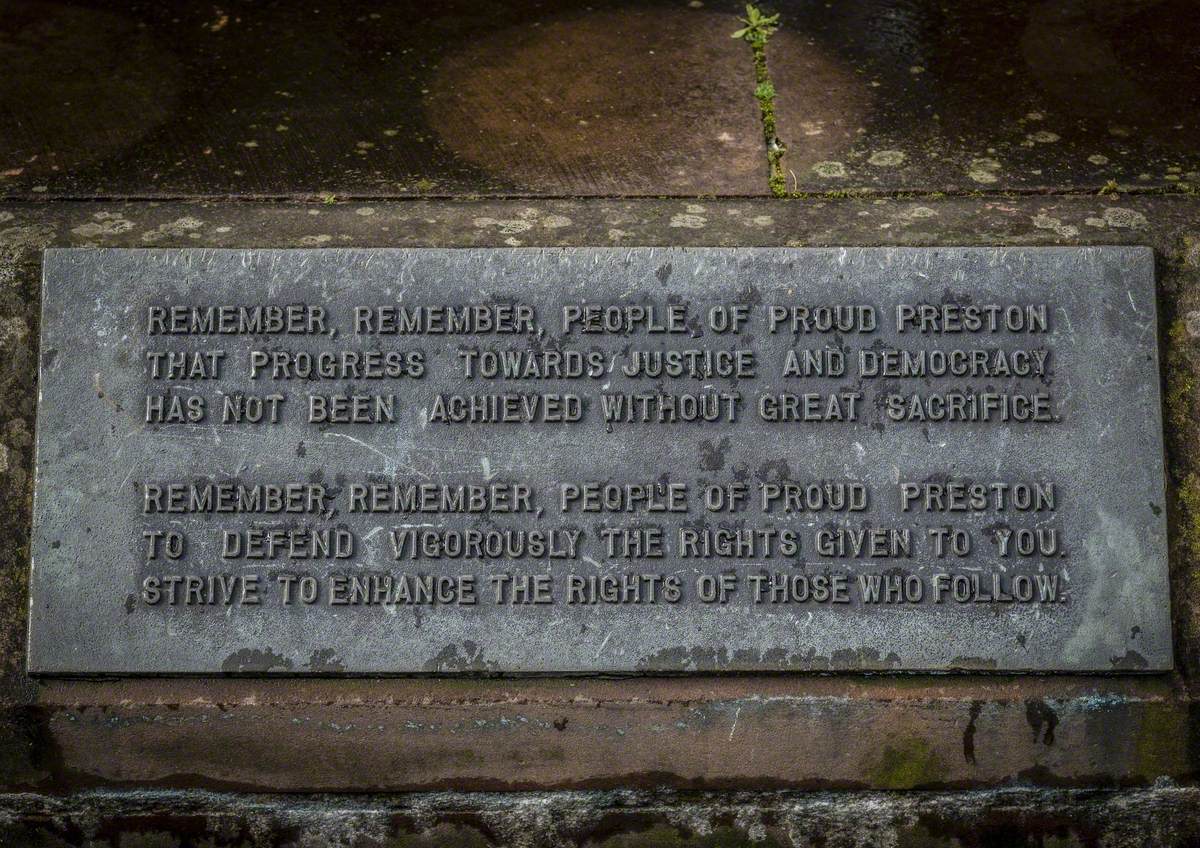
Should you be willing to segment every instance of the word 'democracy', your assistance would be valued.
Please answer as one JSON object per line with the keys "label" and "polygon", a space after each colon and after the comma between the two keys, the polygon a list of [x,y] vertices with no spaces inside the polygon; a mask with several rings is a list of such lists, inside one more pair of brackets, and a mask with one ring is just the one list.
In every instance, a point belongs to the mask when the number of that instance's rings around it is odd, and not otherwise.
{"label": "word 'democracy'", "polygon": [[1161,432],[1152,254],[1141,248],[580,249],[68,250],[46,252],[30,664],[35,673],[225,673],[598,672],[851,669],[1152,670],[1170,667]]}

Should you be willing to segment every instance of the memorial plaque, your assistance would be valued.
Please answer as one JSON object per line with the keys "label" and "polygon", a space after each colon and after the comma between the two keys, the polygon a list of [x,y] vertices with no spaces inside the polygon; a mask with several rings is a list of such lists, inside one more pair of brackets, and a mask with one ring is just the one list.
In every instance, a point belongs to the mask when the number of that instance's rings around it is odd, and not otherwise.
{"label": "memorial plaque", "polygon": [[1163,670],[1172,666],[1153,254],[1146,248],[47,250],[45,258],[29,666],[33,673],[552,673],[842,669]]}

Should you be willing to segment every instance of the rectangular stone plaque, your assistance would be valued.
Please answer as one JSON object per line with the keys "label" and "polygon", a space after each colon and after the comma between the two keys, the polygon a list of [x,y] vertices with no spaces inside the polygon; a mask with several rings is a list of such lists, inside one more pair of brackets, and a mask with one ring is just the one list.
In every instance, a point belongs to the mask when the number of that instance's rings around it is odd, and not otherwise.
{"label": "rectangular stone plaque", "polygon": [[177,673],[663,672],[746,670],[1163,670],[1172,667],[1153,257],[1147,248],[48,250],[45,256],[29,665],[34,674]]}

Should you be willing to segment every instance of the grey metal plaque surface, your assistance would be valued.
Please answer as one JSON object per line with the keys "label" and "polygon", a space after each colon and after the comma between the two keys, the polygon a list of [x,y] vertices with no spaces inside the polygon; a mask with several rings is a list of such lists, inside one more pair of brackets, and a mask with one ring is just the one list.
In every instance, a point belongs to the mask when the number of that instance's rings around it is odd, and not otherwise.
{"label": "grey metal plaque surface", "polygon": [[1153,258],[1147,248],[741,249],[47,250],[45,261],[29,663],[32,673],[242,673],[597,672],[838,669],[1161,670],[1172,666]]}

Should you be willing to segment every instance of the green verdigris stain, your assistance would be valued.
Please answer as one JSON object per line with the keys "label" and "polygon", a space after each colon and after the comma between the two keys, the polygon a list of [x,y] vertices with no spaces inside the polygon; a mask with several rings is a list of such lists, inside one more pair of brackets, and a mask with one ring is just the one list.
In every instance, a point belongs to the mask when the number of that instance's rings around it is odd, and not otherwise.
{"label": "green verdigris stain", "polygon": [[939,756],[932,749],[927,741],[920,737],[909,737],[897,740],[896,744],[885,747],[877,763],[868,773],[872,786],[883,789],[908,789],[939,782],[945,774],[944,764]]}

